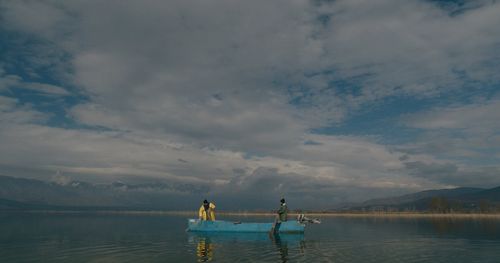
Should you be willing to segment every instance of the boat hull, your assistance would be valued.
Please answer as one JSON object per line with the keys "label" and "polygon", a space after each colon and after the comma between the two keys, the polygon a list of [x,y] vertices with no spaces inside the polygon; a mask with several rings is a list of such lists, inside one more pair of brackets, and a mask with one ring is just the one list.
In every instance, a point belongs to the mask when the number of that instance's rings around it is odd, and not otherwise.
{"label": "boat hull", "polygon": [[[200,232],[247,232],[251,233],[264,232],[271,232],[274,223],[245,223],[225,221],[206,221],[195,219],[188,219],[188,227],[187,231]],[[288,221],[280,223],[277,232],[282,233],[304,233],[305,225],[300,223],[296,221]]]}

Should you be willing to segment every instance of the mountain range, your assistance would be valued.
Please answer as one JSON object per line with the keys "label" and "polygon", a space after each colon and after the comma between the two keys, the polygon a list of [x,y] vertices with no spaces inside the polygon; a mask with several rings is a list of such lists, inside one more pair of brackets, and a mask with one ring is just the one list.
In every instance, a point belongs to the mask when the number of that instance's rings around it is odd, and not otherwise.
{"label": "mountain range", "polygon": [[362,211],[438,211],[442,212],[451,211],[498,211],[500,208],[500,187],[488,189],[479,188],[460,187],[460,188],[432,190],[423,191],[405,195],[386,198],[372,199],[361,203],[344,206],[335,210]]}
{"label": "mountain range", "polygon": [[[168,184],[160,182],[137,184],[129,184],[122,182],[114,182],[107,184],[92,184],[87,182],[63,180],[50,181],[4,176],[0,175],[0,210],[177,210],[186,207],[192,208],[198,202],[201,195],[210,191],[209,187],[192,184]],[[437,211],[441,212],[454,211],[500,211],[500,186],[489,189],[463,187],[451,189],[428,190],[400,196],[368,200],[360,203],[345,205],[331,210],[333,211]]]}

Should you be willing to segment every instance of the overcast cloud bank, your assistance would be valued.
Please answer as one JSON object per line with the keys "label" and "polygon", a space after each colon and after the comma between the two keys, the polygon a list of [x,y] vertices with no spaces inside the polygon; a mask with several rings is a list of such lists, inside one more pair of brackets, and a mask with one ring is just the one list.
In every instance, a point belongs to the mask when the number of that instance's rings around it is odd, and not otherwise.
{"label": "overcast cloud bank", "polygon": [[[3,57],[0,67],[0,174],[50,179],[55,174],[98,181],[163,179],[168,182],[186,182],[209,186],[208,198],[217,197],[228,203],[247,203],[251,206],[288,195],[302,206],[326,207],[332,204],[434,188],[500,185],[499,169],[500,123],[496,115],[500,104],[497,91],[500,81],[498,71],[500,36],[500,4],[495,1],[466,1],[444,4],[439,1],[394,0],[286,1],[146,1],[4,1],[0,5]],[[374,111],[376,131],[357,129],[353,119]],[[393,136],[391,130],[409,133],[406,137]],[[336,132],[337,127],[348,127],[342,132]]]}

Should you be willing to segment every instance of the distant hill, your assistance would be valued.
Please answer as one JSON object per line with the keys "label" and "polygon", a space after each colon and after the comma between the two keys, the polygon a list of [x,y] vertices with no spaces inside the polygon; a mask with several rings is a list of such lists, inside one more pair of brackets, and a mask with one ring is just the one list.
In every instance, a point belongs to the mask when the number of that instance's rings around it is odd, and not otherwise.
{"label": "distant hill", "polygon": [[496,203],[500,203],[500,187],[496,187],[494,188],[467,194],[462,195],[458,197],[458,199],[463,198],[463,200],[476,201],[486,200],[490,202]]}
{"label": "distant hill", "polygon": [[40,209],[44,210],[91,209],[131,209],[135,210],[162,209],[171,209],[183,202],[180,198],[187,193],[206,193],[208,188],[201,186],[186,184],[168,184],[162,183],[130,184],[119,182],[114,182],[110,184],[92,184],[87,182],[77,181],[72,181],[62,184],[54,182],[42,181],[33,179],[19,178],[0,175],[0,210],[13,210]]}
{"label": "distant hill", "polygon": [[359,211],[439,211],[443,212],[448,211],[496,211],[500,210],[500,187],[490,189],[476,188],[469,188],[464,187],[460,188],[450,189],[428,190],[400,196],[368,200],[364,202],[348,206],[336,210]]}
{"label": "distant hill", "polygon": [[409,203],[417,201],[423,199],[438,196],[449,198],[464,195],[471,194],[483,191],[486,189],[478,188],[468,188],[462,187],[464,188],[445,189],[435,190],[429,190],[405,195],[401,196],[369,200],[362,203],[363,206],[384,205],[397,205]]}

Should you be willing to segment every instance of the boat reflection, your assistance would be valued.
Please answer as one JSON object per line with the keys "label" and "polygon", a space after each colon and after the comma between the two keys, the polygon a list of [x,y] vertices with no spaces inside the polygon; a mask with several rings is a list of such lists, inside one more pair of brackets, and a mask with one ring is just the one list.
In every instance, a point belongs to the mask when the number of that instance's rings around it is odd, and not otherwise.
{"label": "boat reflection", "polygon": [[208,262],[213,260],[216,255],[215,251],[217,247],[233,246],[236,244],[255,243],[264,244],[273,244],[269,248],[278,252],[281,262],[289,262],[289,247],[298,247],[300,252],[304,246],[304,234],[288,234],[254,233],[235,233],[213,232],[189,232],[188,235],[189,243],[196,244],[196,251],[198,262]]}

